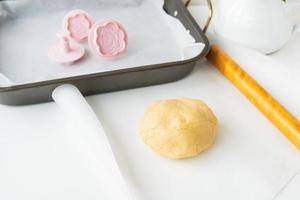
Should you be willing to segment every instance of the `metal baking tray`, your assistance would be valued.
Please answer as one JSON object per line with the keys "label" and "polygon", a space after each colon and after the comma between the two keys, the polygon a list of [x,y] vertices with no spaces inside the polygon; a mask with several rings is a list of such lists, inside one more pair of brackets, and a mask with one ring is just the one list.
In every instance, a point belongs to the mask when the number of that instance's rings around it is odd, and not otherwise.
{"label": "metal baking tray", "polygon": [[181,0],[165,0],[164,5],[164,9],[168,14],[177,18],[190,33],[197,42],[205,44],[205,47],[201,53],[191,59],[175,62],[164,63],[144,66],[140,66],[132,68],[116,70],[105,72],[95,73],[76,76],[51,80],[23,84],[6,87],[0,87],[0,103],[6,105],[24,105],[40,103],[52,101],[51,95],[53,90],[58,86],[69,83],[74,85],[79,88],[83,95],[91,95],[108,92],[118,91],[128,89],[148,86],[176,81],[188,75],[193,69],[197,61],[205,56],[209,50],[209,43],[204,33],[195,21]]}

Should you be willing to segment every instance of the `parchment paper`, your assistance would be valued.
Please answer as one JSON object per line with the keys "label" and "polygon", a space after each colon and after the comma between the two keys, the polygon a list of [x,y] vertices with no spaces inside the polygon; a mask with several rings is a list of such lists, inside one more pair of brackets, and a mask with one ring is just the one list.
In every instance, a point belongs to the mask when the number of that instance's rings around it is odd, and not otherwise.
{"label": "parchment paper", "polygon": [[[5,77],[0,80],[0,86],[27,83],[93,73],[109,71],[140,66],[182,60],[183,48],[194,43],[194,39],[186,30],[178,20],[166,14],[163,8],[163,0],[115,0],[111,1],[99,0],[88,0],[84,1],[80,0],[53,0],[49,1],[39,0],[20,0],[18,1],[8,1],[0,2],[0,73]],[[82,9],[86,11],[93,17],[94,21],[103,20],[109,18],[119,21],[124,26],[128,33],[129,39],[129,44],[127,52],[120,57],[114,60],[103,59],[91,53],[86,42],[83,44],[86,46],[87,54],[81,61],[71,66],[65,66],[55,63],[48,59],[47,54],[48,49],[58,41],[55,35],[57,31],[61,29],[62,20],[65,14],[74,9]]]}

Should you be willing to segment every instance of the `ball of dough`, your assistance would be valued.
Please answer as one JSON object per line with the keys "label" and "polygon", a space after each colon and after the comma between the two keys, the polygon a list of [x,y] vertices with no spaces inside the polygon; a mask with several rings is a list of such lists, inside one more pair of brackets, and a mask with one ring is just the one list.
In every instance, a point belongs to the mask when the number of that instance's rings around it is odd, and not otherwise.
{"label": "ball of dough", "polygon": [[181,159],[195,156],[210,147],[213,143],[216,135],[217,125],[217,119],[209,107],[203,102],[199,100],[184,98],[168,100],[162,100],[154,102],[147,108],[145,112],[139,127],[139,132],[145,143],[151,147],[154,151],[163,156],[172,159]]}

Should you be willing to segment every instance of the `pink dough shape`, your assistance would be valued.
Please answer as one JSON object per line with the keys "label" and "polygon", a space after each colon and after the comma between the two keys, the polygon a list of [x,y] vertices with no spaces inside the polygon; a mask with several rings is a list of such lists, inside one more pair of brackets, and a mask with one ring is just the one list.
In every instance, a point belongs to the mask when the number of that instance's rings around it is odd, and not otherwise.
{"label": "pink dough shape", "polygon": [[126,32],[124,28],[117,22],[113,20],[105,20],[105,21],[94,24],[91,29],[89,36],[89,45],[92,50],[98,55],[102,57],[111,58],[118,56],[120,54],[126,50],[128,43],[128,37]]}
{"label": "pink dough shape", "polygon": [[61,63],[66,65],[70,65],[79,60],[84,56],[85,52],[85,51],[84,47],[78,44],[70,43],[69,39],[65,33],[58,33],[58,37],[60,37],[61,42],[51,47],[48,52],[48,57],[52,60],[56,62]]}
{"label": "pink dough shape", "polygon": [[63,30],[65,30],[68,32],[68,36],[76,41],[80,42],[87,38],[90,30],[93,24],[93,21],[89,14],[82,10],[74,10],[70,12],[64,17],[63,24]]}

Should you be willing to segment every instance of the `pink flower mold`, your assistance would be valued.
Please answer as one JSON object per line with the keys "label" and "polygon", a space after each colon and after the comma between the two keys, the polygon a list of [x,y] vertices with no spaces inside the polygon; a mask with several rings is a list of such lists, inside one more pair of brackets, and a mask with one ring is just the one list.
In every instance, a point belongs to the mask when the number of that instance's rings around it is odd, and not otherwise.
{"label": "pink flower mold", "polygon": [[89,45],[93,52],[102,57],[111,58],[113,58],[124,52],[126,50],[128,43],[128,37],[126,32],[124,28],[117,22],[113,20],[105,20],[105,21],[94,24],[91,29],[89,36]]}
{"label": "pink flower mold", "polygon": [[90,30],[93,24],[93,20],[92,19],[88,13],[82,10],[74,10],[70,12],[64,17],[63,24],[63,30],[64,30],[68,32],[68,37],[78,42],[80,42],[84,40],[88,37],[89,33]]}
{"label": "pink flower mold", "polygon": [[72,43],[70,41],[68,37],[67,38],[67,33],[63,32],[61,32],[57,33],[57,35],[60,39],[60,43],[57,44],[51,47],[48,52],[48,56],[52,61],[67,65],[70,65],[79,60],[84,56],[85,52],[85,50],[83,46],[78,44]]}

